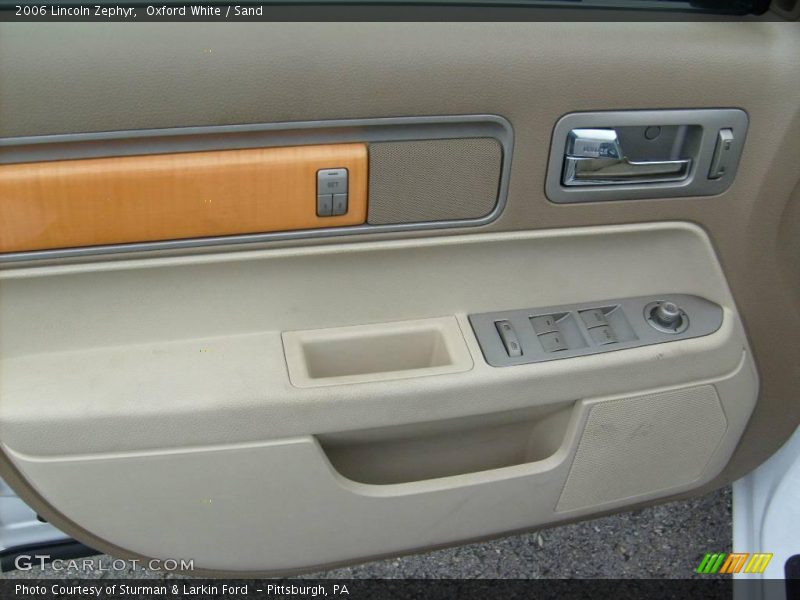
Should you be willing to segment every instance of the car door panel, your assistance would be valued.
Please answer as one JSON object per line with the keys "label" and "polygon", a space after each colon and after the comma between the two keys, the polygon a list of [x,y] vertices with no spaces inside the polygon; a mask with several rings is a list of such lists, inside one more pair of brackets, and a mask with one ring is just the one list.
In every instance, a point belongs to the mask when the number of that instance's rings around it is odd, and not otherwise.
{"label": "car door panel", "polygon": [[[116,554],[189,558],[208,571],[284,573],[420,549],[582,518],[716,487],[750,470],[774,451],[800,421],[791,393],[798,383],[800,315],[794,273],[800,120],[797,24],[636,23],[372,24],[207,25],[42,26],[52,35],[35,45],[22,27],[3,28],[0,59],[0,124],[6,157],[23,147],[26,165],[80,147],[80,138],[56,136],[100,132],[83,146],[94,158],[71,156],[73,163],[127,154],[164,154],[129,140],[153,138],[152,128],[208,127],[305,121],[316,140],[367,144],[369,178],[365,225],[298,235],[273,235],[263,224],[236,238],[210,237],[154,245],[53,247],[44,253],[6,255],[0,275],[0,432],[3,477],[43,515],[83,541]],[[733,107],[746,111],[749,125],[735,181],[719,195],[555,204],[544,194],[553,128],[564,114],[586,111]],[[616,306],[621,298],[665,299],[693,295],[721,307],[720,325],[704,335],[651,344],[601,347],[589,355],[501,367],[491,366],[469,317],[483,313],[565,306]],[[380,135],[352,126],[353,119],[408,119],[485,120],[498,130]],[[228,132],[220,131],[189,150],[224,152]],[[313,183],[304,182],[304,211],[314,211]],[[646,328],[647,313],[626,312],[626,319]],[[326,138],[339,120],[347,140]],[[260,147],[302,147],[279,138]],[[485,148],[451,141],[495,139]],[[38,89],[66,99],[55,108]],[[410,143],[378,155],[375,146]],[[292,201],[270,192],[271,207]],[[588,328],[580,327],[585,343],[595,349]],[[492,176],[468,179],[483,167]],[[68,49],[53,56],[52,43]]]}
{"label": "car door panel", "polygon": [[[705,234],[693,225],[667,223],[646,225],[328,246],[311,250],[262,250],[250,253],[128,261],[7,271],[3,280],[5,323],[3,444],[12,462],[43,497],[85,528],[140,554],[192,556],[199,567],[222,570],[311,567],[348,559],[429,545],[555,522],[566,517],[685,489],[716,475],[732,452],[755,402],[758,382],[745,338],[723,276]],[[723,307],[722,325],[710,335],[571,359],[501,368],[487,366],[466,315],[488,310],[608,298],[615,294],[658,296],[675,289],[707,298]],[[325,348],[335,336],[305,339],[292,357],[287,338],[296,329],[352,327],[341,345]],[[172,513],[168,525],[157,518],[128,537],[116,510]],[[409,335],[413,330],[453,340],[444,360],[408,364],[405,356],[434,361],[427,338]],[[586,425],[596,406],[622,406],[627,420]],[[661,269],[656,281],[639,276],[658,260],[664,248],[672,249],[675,267]],[[583,450],[604,459],[590,467],[574,457],[582,445],[599,443],[603,450]],[[287,360],[305,363],[305,387],[292,379]],[[336,530],[321,534],[313,552],[305,544],[313,532],[332,528],[329,514],[337,514]],[[603,492],[591,473],[614,481],[614,489]],[[491,504],[504,507],[488,519],[477,517]],[[439,329],[440,314],[455,320],[450,330]],[[77,310],[92,317],[75,329]],[[378,363],[375,354],[392,343],[391,352]],[[41,335],[32,336],[30,326],[37,314]],[[368,521],[369,540],[355,525]],[[357,352],[364,344],[374,344],[366,357]],[[58,390],[59,404],[51,407],[53,390]],[[88,500],[84,489],[101,486]],[[624,462],[635,455],[638,468]],[[343,364],[341,354],[357,357]],[[467,353],[457,358],[458,343]]]}

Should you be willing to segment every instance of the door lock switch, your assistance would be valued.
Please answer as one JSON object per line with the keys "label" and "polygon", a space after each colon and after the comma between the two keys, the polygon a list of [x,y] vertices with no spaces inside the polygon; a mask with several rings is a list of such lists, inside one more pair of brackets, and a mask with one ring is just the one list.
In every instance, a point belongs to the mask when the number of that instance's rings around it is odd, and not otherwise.
{"label": "door lock switch", "polygon": [[334,169],[322,169],[317,171],[317,215],[321,217],[334,216],[338,216],[346,214],[348,210],[348,170],[344,168],[336,168]]}
{"label": "door lock switch", "polygon": [[538,338],[543,348],[547,352],[555,352],[567,350],[568,346],[563,336],[560,332],[552,332],[538,335]]}
{"label": "door lock switch", "polygon": [[718,131],[716,144],[708,176],[709,179],[718,179],[725,175],[729,170],[734,157],[733,147],[734,145],[734,137],[733,130],[729,128],[725,128]]}
{"label": "door lock switch", "polygon": [[502,320],[494,322],[498,332],[509,357],[517,357],[522,356],[522,349],[515,331],[509,320]]}

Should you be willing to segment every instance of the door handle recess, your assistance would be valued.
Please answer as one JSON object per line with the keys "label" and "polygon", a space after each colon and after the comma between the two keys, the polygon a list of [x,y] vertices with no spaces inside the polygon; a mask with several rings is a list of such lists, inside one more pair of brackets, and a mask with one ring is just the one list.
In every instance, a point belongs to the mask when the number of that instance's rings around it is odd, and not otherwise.
{"label": "door handle recess", "polygon": [[618,185],[680,181],[688,177],[692,162],[690,158],[684,159],[645,161],[634,161],[625,156],[615,129],[575,129],[569,132],[563,174],[563,184],[567,186],[592,185]]}

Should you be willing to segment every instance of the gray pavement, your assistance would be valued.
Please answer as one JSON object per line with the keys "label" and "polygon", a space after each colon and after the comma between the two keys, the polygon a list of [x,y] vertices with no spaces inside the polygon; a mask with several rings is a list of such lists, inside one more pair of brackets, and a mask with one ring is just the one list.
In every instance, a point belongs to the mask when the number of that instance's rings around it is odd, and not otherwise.
{"label": "gray pavement", "polygon": [[[712,551],[730,551],[732,541],[730,487],[690,500],[665,504],[627,513],[490,541],[316,573],[307,577],[338,578],[684,578],[692,575],[704,553]],[[171,578],[175,575],[128,568],[104,570],[94,568],[67,573],[55,572],[50,568],[11,572],[1,575],[6,578],[68,577],[73,578]],[[111,565],[111,557],[99,557],[105,566]]]}

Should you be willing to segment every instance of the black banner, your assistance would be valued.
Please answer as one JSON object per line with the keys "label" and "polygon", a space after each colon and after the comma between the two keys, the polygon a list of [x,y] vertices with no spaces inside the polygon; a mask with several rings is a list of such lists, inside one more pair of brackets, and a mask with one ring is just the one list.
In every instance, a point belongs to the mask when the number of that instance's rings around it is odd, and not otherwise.
{"label": "black banner", "polygon": [[[0,21],[12,22],[208,22],[309,21],[359,22],[374,21],[469,21],[473,22],[510,21],[692,21],[747,20],[752,18],[751,12],[761,13],[758,3],[766,0],[663,0],[656,2],[637,0],[410,0],[405,2],[398,0],[287,0],[261,3],[255,2],[168,2],[153,4],[132,0],[117,3],[105,1],[93,3],[69,1],[59,2],[22,0],[14,1],[0,0]],[[776,15],[764,15],[761,20],[780,20]]]}
{"label": "black banner", "polygon": [[633,600],[680,599],[719,600],[732,598],[735,586],[737,593],[760,590],[764,599],[786,599],[784,581],[736,580],[720,577],[676,580],[372,580],[303,579],[281,580],[167,579],[77,579],[47,580],[25,579],[0,581],[0,596],[5,599],[12,598],[68,599],[73,598],[124,599],[151,600],[308,598],[387,599],[425,599],[435,600],[456,598],[460,600],[483,599],[522,599],[561,600],[568,599]]}

